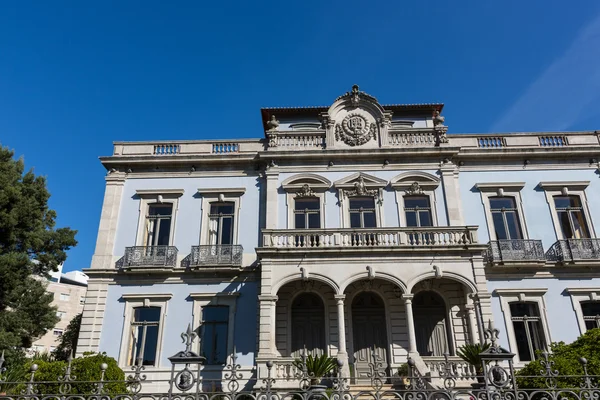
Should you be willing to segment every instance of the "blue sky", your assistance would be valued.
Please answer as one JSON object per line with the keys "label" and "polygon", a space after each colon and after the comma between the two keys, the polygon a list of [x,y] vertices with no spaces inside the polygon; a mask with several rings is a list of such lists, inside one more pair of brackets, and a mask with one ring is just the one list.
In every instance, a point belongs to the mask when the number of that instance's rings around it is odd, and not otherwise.
{"label": "blue sky", "polygon": [[444,102],[446,121],[452,133],[467,132],[600,129],[600,1],[386,1],[318,1],[290,2],[115,1],[3,2],[0,6],[0,142],[24,156],[27,166],[48,177],[52,208],[58,210],[58,225],[79,230],[79,245],[70,251],[65,270],[88,268],[93,253],[104,190],[104,170],[96,157],[111,154],[113,140],[242,138],[262,136],[259,108],[265,106],[327,105],[355,83],[384,103]]}

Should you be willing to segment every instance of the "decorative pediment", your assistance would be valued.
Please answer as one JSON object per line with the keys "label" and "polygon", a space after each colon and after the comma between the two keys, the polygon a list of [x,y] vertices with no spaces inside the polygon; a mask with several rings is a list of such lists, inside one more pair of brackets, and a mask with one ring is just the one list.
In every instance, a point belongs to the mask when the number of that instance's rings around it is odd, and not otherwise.
{"label": "decorative pediment", "polygon": [[319,175],[313,174],[299,174],[288,178],[282,182],[282,186],[285,191],[291,193],[295,193],[297,197],[314,197],[317,192],[323,192],[327,190],[331,187],[331,182],[327,179]]}
{"label": "decorative pediment", "polygon": [[376,198],[380,197],[380,190],[387,185],[387,181],[381,179],[361,172],[359,172],[337,181],[334,184],[335,188],[341,190],[341,191],[345,197],[364,196],[372,196]]}
{"label": "decorative pediment", "polygon": [[422,194],[427,191],[433,191],[439,186],[440,182],[439,178],[424,172],[416,171],[414,172],[406,172],[395,177],[390,181],[390,185],[394,190],[403,191],[409,195]]}

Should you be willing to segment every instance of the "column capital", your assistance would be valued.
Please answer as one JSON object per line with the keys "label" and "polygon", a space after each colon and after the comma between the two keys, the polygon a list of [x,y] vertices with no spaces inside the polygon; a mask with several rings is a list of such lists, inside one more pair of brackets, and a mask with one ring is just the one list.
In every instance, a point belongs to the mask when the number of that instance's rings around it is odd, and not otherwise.
{"label": "column capital", "polygon": [[260,295],[259,294],[258,299],[260,302],[275,302],[278,300],[278,296],[276,295]]}
{"label": "column capital", "polygon": [[342,294],[338,295],[334,295],[334,299],[338,301],[338,302],[341,301],[343,302],[345,299],[346,295],[345,294]]}
{"label": "column capital", "polygon": [[401,299],[406,303],[410,303],[414,297],[414,294],[402,294]]}

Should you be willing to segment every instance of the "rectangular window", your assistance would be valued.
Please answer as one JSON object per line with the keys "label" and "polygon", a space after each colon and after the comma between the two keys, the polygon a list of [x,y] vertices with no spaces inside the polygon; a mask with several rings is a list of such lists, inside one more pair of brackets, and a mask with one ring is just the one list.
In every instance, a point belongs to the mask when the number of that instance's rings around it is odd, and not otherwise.
{"label": "rectangular window", "polygon": [[142,365],[152,366],[156,364],[156,357],[157,353],[161,308],[159,307],[137,307],[133,309],[133,318],[131,323],[130,340],[128,360],[128,365],[136,365],[140,359]]}
{"label": "rectangular window", "polygon": [[63,301],[69,301],[70,298],[70,294],[66,293],[61,293],[60,296],[60,300]]}
{"label": "rectangular window", "polygon": [[53,332],[53,336],[57,337],[61,337],[63,334],[63,330],[61,329],[54,329]]}
{"label": "rectangular window", "polygon": [[168,246],[170,241],[171,224],[173,204],[148,204],[148,213],[146,217],[146,237],[145,246]]}
{"label": "rectangular window", "polygon": [[433,226],[430,201],[429,196],[404,196],[404,205],[406,220],[407,227],[428,227]]}
{"label": "rectangular window", "polygon": [[515,199],[512,197],[490,197],[490,209],[492,216],[496,238],[498,240],[523,239],[523,236]]}
{"label": "rectangular window", "polygon": [[581,306],[583,317],[585,324],[587,330],[598,328],[600,328],[600,301],[587,301],[585,302],[581,302]]}
{"label": "rectangular window", "polygon": [[210,207],[209,222],[210,220],[209,235],[211,245],[229,245],[233,244],[234,220],[234,203],[212,203]]}
{"label": "rectangular window", "polygon": [[84,305],[85,303],[85,298],[86,297],[82,296],[80,298],[79,304],[80,302],[80,305]]}
{"label": "rectangular window", "polygon": [[207,364],[212,365],[220,365],[226,363],[227,353],[227,342],[229,314],[229,306],[206,306],[202,308],[202,316],[201,335],[202,339],[201,344],[202,348],[201,353],[206,359]]}
{"label": "rectangular window", "polygon": [[295,199],[295,206],[294,210],[295,222],[295,229],[320,228],[321,223],[320,200],[317,198],[307,197],[309,198],[299,198]]}
{"label": "rectangular window", "polygon": [[63,311],[57,311],[56,314],[57,317],[61,319],[67,314]]}
{"label": "rectangular window", "polygon": [[570,196],[554,196],[553,198],[559,224],[563,234],[563,239],[576,239],[589,238],[590,236],[586,221],[584,215],[580,196]]}
{"label": "rectangular window", "polygon": [[546,349],[545,337],[543,325],[537,303],[523,302],[516,303],[510,303],[511,320],[513,325],[517,348],[520,361],[531,361],[535,359],[535,351]]}
{"label": "rectangular window", "polygon": [[355,197],[350,199],[349,203],[350,221],[350,228],[372,228],[377,226],[375,211],[375,199],[372,197]]}

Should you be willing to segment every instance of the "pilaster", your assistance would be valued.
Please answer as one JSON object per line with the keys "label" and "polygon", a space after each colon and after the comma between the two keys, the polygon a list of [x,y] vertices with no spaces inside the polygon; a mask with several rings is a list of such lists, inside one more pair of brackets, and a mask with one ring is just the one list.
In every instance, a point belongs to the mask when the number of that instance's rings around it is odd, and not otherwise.
{"label": "pilaster", "polygon": [[465,225],[462,210],[462,206],[458,180],[459,171],[455,164],[449,161],[444,161],[439,168],[444,194],[449,226],[461,226]]}
{"label": "pilaster", "polygon": [[266,206],[265,210],[266,214],[266,229],[276,229],[278,224],[278,197],[279,175],[279,171],[278,166],[274,165],[268,167],[265,173],[266,177]]}

